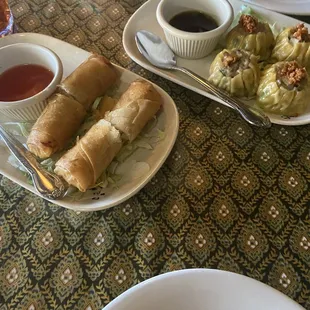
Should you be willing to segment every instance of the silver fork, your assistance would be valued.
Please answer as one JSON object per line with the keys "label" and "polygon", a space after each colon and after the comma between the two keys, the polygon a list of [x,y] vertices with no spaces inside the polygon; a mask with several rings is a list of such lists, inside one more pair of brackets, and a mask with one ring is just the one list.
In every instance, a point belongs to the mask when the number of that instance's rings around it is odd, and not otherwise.
{"label": "silver fork", "polygon": [[0,124],[0,135],[7,146],[12,153],[29,173],[32,179],[35,188],[43,197],[54,200],[62,198],[66,192],[67,186],[63,179],[53,173],[49,172],[42,167],[38,162],[33,154],[27,150],[21,142],[16,139],[13,135],[8,132]]}

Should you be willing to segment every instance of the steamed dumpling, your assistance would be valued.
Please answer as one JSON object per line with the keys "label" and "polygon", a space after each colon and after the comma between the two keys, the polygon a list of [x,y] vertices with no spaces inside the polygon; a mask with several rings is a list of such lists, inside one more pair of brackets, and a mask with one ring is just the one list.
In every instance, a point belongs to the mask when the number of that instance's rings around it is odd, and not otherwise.
{"label": "steamed dumpling", "polygon": [[260,60],[265,60],[269,58],[275,42],[273,34],[268,24],[263,22],[258,21],[254,16],[242,14],[237,25],[227,34],[226,41],[228,49],[236,48],[245,50],[259,57]]}
{"label": "steamed dumpling", "polygon": [[286,116],[297,116],[305,112],[306,108],[307,108],[310,96],[310,84],[308,75],[306,69],[298,64],[295,60],[290,62],[279,62],[265,69],[262,75],[259,87],[257,93],[257,103],[264,111]]}
{"label": "steamed dumpling", "polygon": [[249,98],[255,96],[259,84],[260,72],[256,57],[245,51],[237,49],[227,50],[225,49],[219,53],[211,64],[209,81],[216,86],[226,91],[235,96]]}
{"label": "steamed dumpling", "polygon": [[308,69],[310,69],[310,36],[307,28],[302,23],[294,27],[287,28],[278,35],[275,46],[272,52],[272,58],[278,61],[287,61],[296,60],[300,65],[304,66]]}

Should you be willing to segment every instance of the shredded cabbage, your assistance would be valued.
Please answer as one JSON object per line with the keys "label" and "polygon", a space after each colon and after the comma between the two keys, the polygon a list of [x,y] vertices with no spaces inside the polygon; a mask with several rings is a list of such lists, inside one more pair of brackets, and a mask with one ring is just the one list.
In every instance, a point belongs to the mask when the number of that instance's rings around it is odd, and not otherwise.
{"label": "shredded cabbage", "polygon": [[103,97],[98,97],[94,102],[91,109],[93,111],[95,111],[98,107],[100,103],[100,101],[101,101]]}
{"label": "shredded cabbage", "polygon": [[53,160],[55,159],[50,158],[46,159],[42,161],[41,160],[41,164],[47,171],[52,172],[54,171],[55,162],[57,161]]}
{"label": "shredded cabbage", "polygon": [[[121,183],[124,183],[142,176],[150,170],[150,167],[148,163],[143,161],[137,161],[131,158],[137,151],[142,149],[152,151],[158,143],[165,138],[165,132],[157,128],[158,120],[155,115],[148,123],[142,131],[134,141],[130,143],[129,142],[124,145],[121,150],[105,171],[100,177],[91,189],[105,189],[110,188],[114,189],[119,187]],[[73,138],[68,145],[67,149],[60,153],[54,155],[47,159],[40,161],[40,163],[48,172],[53,172],[57,161],[67,150],[74,146],[79,139],[96,123],[96,120],[90,112],[88,116],[78,131],[76,137]],[[7,130],[17,136],[28,137],[33,123],[17,122],[4,123]],[[27,181],[29,184],[33,184],[30,175],[17,159],[11,154],[8,159],[8,162],[14,167],[18,169],[27,177]],[[80,192],[72,186],[66,196],[75,201],[82,199],[85,193]],[[92,112],[98,108],[100,101],[103,97],[99,97],[94,102],[92,108]]]}

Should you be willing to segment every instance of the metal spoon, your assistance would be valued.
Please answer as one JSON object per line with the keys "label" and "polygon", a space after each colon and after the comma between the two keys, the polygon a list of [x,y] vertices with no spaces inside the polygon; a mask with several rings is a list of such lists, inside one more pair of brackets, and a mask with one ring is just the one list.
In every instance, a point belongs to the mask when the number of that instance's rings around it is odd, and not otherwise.
{"label": "metal spoon", "polygon": [[269,119],[262,111],[255,107],[250,107],[226,92],[214,86],[207,80],[186,68],[177,66],[177,64],[174,53],[170,48],[161,38],[154,34],[145,30],[137,31],[135,38],[138,49],[143,56],[152,64],[157,67],[163,69],[180,71],[189,76],[201,85],[207,89],[207,91],[220,98],[230,107],[238,111],[245,120],[251,124],[260,127],[270,127],[271,123]]}
{"label": "metal spoon", "polygon": [[14,136],[9,133],[0,125],[0,135],[9,149],[30,174],[33,181],[34,186],[41,195],[46,198],[54,200],[58,199],[63,197],[66,191],[67,187],[62,179],[55,174],[49,172],[44,169],[37,161],[33,154],[28,151]]}

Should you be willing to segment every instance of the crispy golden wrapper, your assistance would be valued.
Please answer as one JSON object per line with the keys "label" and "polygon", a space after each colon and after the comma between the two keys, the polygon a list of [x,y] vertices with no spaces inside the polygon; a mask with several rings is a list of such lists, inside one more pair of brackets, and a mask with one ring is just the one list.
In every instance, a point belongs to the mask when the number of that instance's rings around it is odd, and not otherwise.
{"label": "crispy golden wrapper", "polygon": [[107,90],[110,87],[115,83],[118,77],[118,73],[115,67],[104,56],[93,54],[84,62],[69,75],[60,85],[60,90],[71,96],[85,107],[86,111],[90,108],[96,98],[102,96]]}
{"label": "crispy golden wrapper", "polygon": [[129,87],[121,97],[115,106],[112,111],[106,113],[104,118],[108,121],[120,131],[122,132],[124,137],[130,141],[134,140],[149,120],[155,115],[162,105],[162,99],[160,95],[153,86],[152,84],[144,80],[135,80]]}
{"label": "crispy golden wrapper", "polygon": [[56,152],[62,150],[68,142],[77,131],[82,123],[86,115],[86,112],[83,106],[78,102],[72,98],[60,94],[56,94],[48,99],[48,104],[43,112],[32,128],[29,136],[27,140],[27,146],[31,152],[40,158],[47,158]]}
{"label": "crispy golden wrapper", "polygon": [[77,187],[80,191],[84,192],[89,188],[94,185],[99,177],[108,166],[119,151],[122,145],[122,141],[119,131],[113,127],[110,123],[102,119],[92,126],[88,132],[79,140],[77,142],[75,146],[64,154],[56,163],[55,173],[62,177],[71,185]]}

